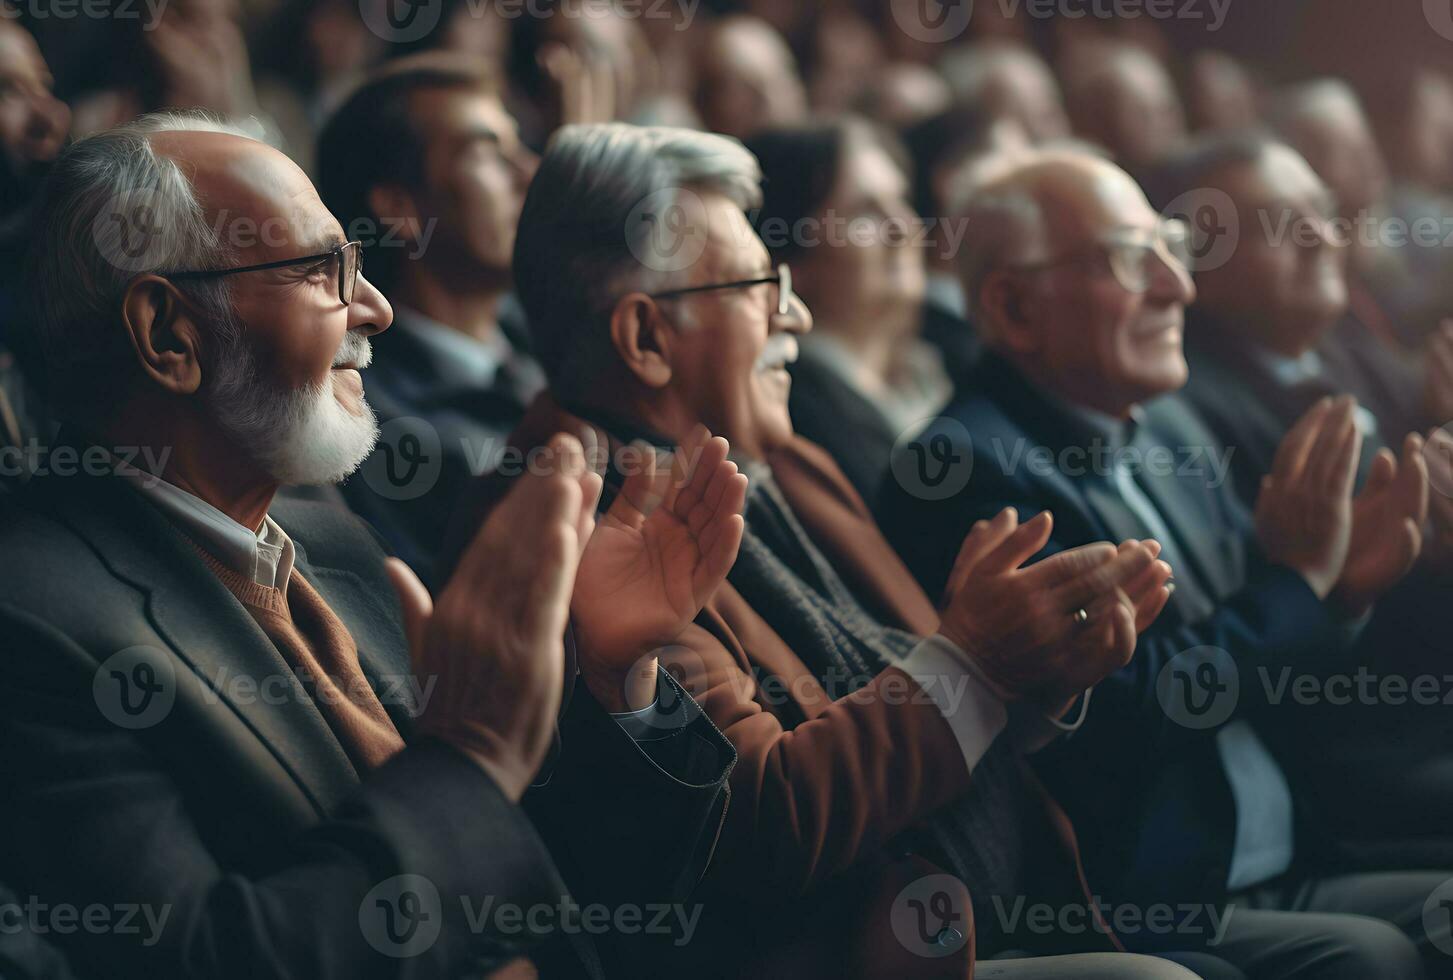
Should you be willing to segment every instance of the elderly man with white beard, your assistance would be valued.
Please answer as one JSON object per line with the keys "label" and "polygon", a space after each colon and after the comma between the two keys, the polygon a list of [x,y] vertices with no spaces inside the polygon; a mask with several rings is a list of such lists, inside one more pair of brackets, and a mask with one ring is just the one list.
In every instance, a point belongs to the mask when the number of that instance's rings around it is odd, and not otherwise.
{"label": "elderly man with white beard", "polygon": [[[0,625],[7,638],[0,692],[1,776],[8,790],[0,831],[0,867],[36,910],[86,910],[85,929],[40,923],[85,971],[108,976],[458,976],[529,955],[547,975],[597,975],[611,940],[591,942],[566,916],[576,899],[637,908],[680,901],[710,852],[698,838],[719,823],[732,751],[650,653],[684,629],[730,568],[740,539],[745,485],[721,440],[700,429],[668,466],[640,456],[623,495],[595,527],[600,480],[573,435],[557,438],[473,542],[437,603],[353,516],[320,504],[275,499],[279,486],[342,479],[368,454],[378,434],[357,373],[393,314],[304,174],[280,152],[193,117],[163,115],[78,143],[60,158],[48,184],[31,282],[52,384],[71,435],[0,521]],[[127,457],[162,460],[158,473],[123,466]],[[130,928],[94,928],[97,907]],[[548,756],[547,779],[518,806]],[[565,653],[568,619],[581,684]]]}

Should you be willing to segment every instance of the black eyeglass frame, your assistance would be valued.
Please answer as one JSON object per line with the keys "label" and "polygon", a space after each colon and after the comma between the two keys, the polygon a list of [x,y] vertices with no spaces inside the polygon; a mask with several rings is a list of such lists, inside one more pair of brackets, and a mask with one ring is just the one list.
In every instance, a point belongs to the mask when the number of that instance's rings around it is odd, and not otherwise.
{"label": "black eyeglass frame", "polygon": [[[245,273],[301,265],[331,257],[335,258],[338,283],[338,298],[346,306],[351,304],[358,276],[362,273],[362,241],[349,241],[327,251],[316,254],[240,267],[217,270],[183,270],[158,273],[161,277],[172,279],[194,279],[230,276]],[[352,276],[345,281],[343,252],[350,248],[356,249]]]}
{"label": "black eyeglass frame", "polygon": [[776,268],[776,274],[772,276],[675,289],[649,294],[653,299],[664,299],[702,292],[728,289],[749,288],[758,285],[776,283],[779,290],[777,313],[784,316],[790,312],[793,295],[791,274],[787,263],[780,263]]}

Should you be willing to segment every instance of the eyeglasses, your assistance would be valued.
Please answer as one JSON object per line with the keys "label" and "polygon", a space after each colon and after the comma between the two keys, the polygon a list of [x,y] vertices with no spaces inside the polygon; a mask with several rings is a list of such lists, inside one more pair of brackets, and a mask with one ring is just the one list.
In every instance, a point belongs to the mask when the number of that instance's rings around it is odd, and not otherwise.
{"label": "eyeglasses", "polygon": [[748,288],[759,285],[775,283],[778,287],[778,297],[776,310],[779,315],[788,315],[794,296],[790,271],[786,264],[780,264],[771,276],[671,290],[650,294],[652,298],[663,299],[701,292],[729,289]]}
{"label": "eyeglasses", "polygon": [[218,270],[186,270],[161,273],[165,278],[178,279],[193,279],[229,276],[243,273],[296,266],[332,258],[335,263],[339,299],[346,306],[352,303],[357,280],[362,268],[361,241],[350,241],[323,253],[241,267]]}
{"label": "eyeglasses", "polygon": [[1163,219],[1151,230],[1120,229],[1095,242],[1089,249],[1044,262],[1009,267],[1019,271],[1034,272],[1077,262],[1092,260],[1103,255],[1117,282],[1129,292],[1143,293],[1149,289],[1153,273],[1153,256],[1157,256],[1178,271],[1189,272],[1192,260],[1190,226],[1180,219]]}

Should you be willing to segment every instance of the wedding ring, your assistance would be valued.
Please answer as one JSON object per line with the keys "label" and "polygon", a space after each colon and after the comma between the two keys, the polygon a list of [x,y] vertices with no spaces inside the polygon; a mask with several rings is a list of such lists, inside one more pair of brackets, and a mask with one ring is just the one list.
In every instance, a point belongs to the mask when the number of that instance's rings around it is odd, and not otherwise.
{"label": "wedding ring", "polygon": [[1083,624],[1088,620],[1089,616],[1087,612],[1084,608],[1078,608],[1072,615],[1073,621],[1077,624]]}

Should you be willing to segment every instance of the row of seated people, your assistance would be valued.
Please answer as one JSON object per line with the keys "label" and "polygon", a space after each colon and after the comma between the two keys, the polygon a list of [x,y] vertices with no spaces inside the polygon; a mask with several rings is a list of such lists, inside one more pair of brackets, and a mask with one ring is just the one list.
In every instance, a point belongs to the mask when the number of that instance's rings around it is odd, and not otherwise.
{"label": "row of seated people", "polygon": [[[44,902],[167,910],[156,932],[48,931],[84,975],[461,975],[529,957],[544,975],[966,975],[999,976],[1417,977],[1447,975],[1448,917],[1426,916],[1453,866],[1437,817],[1439,784],[1391,764],[1406,712],[1345,742],[1418,811],[1354,820],[1357,766],[1336,769],[1343,796],[1326,796],[1326,731],[1270,697],[1260,671],[1343,672],[1371,654],[1436,644],[1436,604],[1448,530],[1446,436],[1376,403],[1368,358],[1335,375],[1328,340],[1349,302],[1325,186],[1297,152],[1264,136],[1219,139],[1167,167],[1155,196],[1220,191],[1242,212],[1240,240],[1223,266],[1190,260],[1186,225],[1161,216],[1127,173],[1082,148],[1025,149],[984,160],[963,189],[955,270],[985,353],[960,370],[939,369],[913,334],[926,280],[921,251],[890,240],[815,245],[787,235],[805,217],[912,218],[897,147],[856,123],[734,141],[693,131],[606,125],[565,128],[538,161],[521,144],[495,90],[474,71],[434,60],[397,66],[359,91],[323,131],[317,189],[282,153],[194,116],[155,117],[70,147],[49,178],[28,279],[63,449],[113,462],[97,477],[38,476],[5,503],[0,613],[7,627],[4,877]],[[610,908],[687,910],[675,934],[590,933],[543,913],[522,927],[474,908],[561,909],[570,897]],[[139,263],[116,231],[139,194],[164,221]],[[1286,210],[1313,228],[1310,245],[1261,241],[1258,212]],[[344,481],[344,497],[369,523],[278,489]],[[285,232],[236,242],[216,235],[240,218]],[[860,397],[837,409],[787,369]],[[159,473],[118,466],[144,448],[167,454]],[[400,232],[366,252],[354,241],[369,223]]]}

